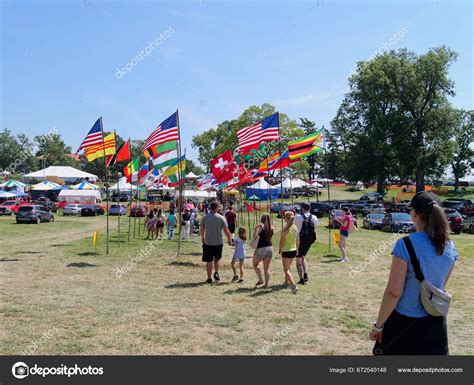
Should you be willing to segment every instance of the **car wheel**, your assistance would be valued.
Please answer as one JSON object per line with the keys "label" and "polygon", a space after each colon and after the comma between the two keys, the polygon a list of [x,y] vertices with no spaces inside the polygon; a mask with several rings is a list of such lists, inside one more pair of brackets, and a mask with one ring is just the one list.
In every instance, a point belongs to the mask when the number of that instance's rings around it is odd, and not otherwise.
{"label": "car wheel", "polygon": [[41,222],[41,217],[37,217],[36,222],[36,224],[40,224]]}
{"label": "car wheel", "polygon": [[53,214],[49,220],[49,222],[54,222],[54,217]]}
{"label": "car wheel", "polygon": [[371,222],[369,225],[369,229],[372,230],[374,229],[373,225]]}
{"label": "car wheel", "polygon": [[390,228],[390,232],[393,232],[391,233],[395,232],[395,230],[393,226],[393,224]]}
{"label": "car wheel", "polygon": [[16,223],[18,224],[22,223],[21,222],[17,220]]}
{"label": "car wheel", "polygon": [[472,224],[470,227],[470,234],[474,234],[474,227]]}

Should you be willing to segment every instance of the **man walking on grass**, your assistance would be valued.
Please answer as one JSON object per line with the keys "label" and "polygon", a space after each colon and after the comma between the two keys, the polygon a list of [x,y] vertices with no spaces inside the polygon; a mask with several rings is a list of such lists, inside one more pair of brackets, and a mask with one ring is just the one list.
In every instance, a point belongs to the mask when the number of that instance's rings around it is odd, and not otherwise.
{"label": "man walking on grass", "polygon": [[307,260],[306,256],[311,246],[316,241],[316,229],[318,222],[317,216],[310,214],[310,205],[307,203],[302,203],[301,205],[302,213],[295,216],[295,223],[299,233],[299,240],[300,240],[298,252],[296,258],[297,269],[300,279],[299,284],[304,285],[308,280],[308,273]]}
{"label": "man walking on grass", "polygon": [[226,218],[218,213],[218,203],[213,201],[210,205],[210,212],[203,217],[200,224],[200,233],[203,246],[203,254],[202,261],[206,262],[207,278],[206,283],[212,284],[212,265],[214,264],[215,271],[214,276],[215,281],[220,281],[219,270],[219,263],[222,256],[223,245],[222,230],[227,238],[228,245],[232,245],[231,235],[227,226]]}

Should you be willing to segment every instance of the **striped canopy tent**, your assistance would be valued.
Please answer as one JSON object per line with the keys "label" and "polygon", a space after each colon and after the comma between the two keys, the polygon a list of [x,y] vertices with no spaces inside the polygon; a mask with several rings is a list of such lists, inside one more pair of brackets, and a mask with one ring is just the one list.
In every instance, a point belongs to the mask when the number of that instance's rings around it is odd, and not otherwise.
{"label": "striped canopy tent", "polygon": [[31,190],[38,191],[61,190],[61,185],[58,184],[50,181],[48,180],[46,180],[44,181],[32,186]]}
{"label": "striped canopy tent", "polygon": [[23,190],[25,186],[26,188],[26,184],[23,183],[12,179],[13,180],[9,180],[1,184],[0,185],[1,189],[2,188],[14,189]]}
{"label": "striped canopy tent", "polygon": [[98,190],[99,188],[98,186],[86,181],[84,181],[80,183],[73,186],[72,187],[73,189],[80,190]]}
{"label": "striped canopy tent", "polygon": [[16,197],[16,195],[12,193],[0,190],[0,198],[11,198]]}

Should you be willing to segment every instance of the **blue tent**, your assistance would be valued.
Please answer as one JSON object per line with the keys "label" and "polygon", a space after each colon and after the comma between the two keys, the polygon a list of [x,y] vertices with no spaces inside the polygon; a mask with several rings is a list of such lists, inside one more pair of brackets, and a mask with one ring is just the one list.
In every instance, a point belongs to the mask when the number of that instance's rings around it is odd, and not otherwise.
{"label": "blue tent", "polygon": [[257,196],[261,200],[268,200],[269,198],[274,199],[278,199],[278,188],[273,186],[269,184],[262,178],[252,186],[247,187],[246,192],[246,197],[249,198],[253,195]]}
{"label": "blue tent", "polygon": [[14,194],[19,197],[24,197],[28,196],[28,194],[17,190],[11,190],[13,191],[9,191],[13,194]]}

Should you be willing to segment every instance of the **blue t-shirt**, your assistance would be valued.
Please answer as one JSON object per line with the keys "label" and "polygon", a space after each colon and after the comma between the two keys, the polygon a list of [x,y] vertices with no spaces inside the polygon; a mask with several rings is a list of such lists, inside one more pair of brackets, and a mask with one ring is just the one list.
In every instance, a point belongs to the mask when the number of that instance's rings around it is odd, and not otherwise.
{"label": "blue t-shirt", "polygon": [[[417,256],[423,274],[429,282],[439,288],[443,289],[446,278],[458,257],[458,254],[452,241],[447,244],[442,255],[437,255],[435,246],[429,238],[426,232],[417,232],[409,236]],[[417,318],[429,315],[424,309],[420,299],[420,283],[416,278],[414,270],[410,261],[410,257],[403,241],[403,239],[399,239],[392,250],[392,254],[406,261],[408,265],[407,274],[403,293],[397,305],[396,310],[400,313],[407,316]]]}
{"label": "blue t-shirt", "polygon": [[175,215],[173,214],[169,214],[168,217],[169,226],[172,227],[174,226],[176,219]]}

